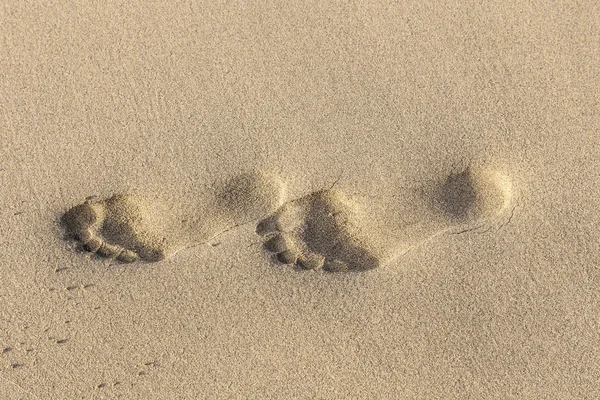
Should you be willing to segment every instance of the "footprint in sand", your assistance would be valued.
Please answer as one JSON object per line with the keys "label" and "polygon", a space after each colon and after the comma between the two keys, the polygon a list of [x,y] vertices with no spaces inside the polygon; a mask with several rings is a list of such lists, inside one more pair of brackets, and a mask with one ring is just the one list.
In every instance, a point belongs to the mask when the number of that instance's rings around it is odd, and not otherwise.
{"label": "footprint in sand", "polygon": [[264,217],[281,205],[283,197],[284,186],[278,178],[261,172],[252,172],[236,176],[218,187],[202,201],[198,204],[190,199],[159,199],[128,194],[116,195],[104,200],[87,199],[84,203],[72,208],[63,215],[62,220],[68,234],[76,239],[86,250],[108,258],[115,258],[122,262],[131,262],[141,260],[152,262],[162,260],[182,249],[206,242],[218,234],[238,225]]}
{"label": "footprint in sand", "polygon": [[305,269],[323,268],[328,271],[362,271],[375,268],[406,252],[412,247],[435,235],[457,226],[468,225],[499,216],[509,207],[512,193],[512,185],[509,179],[498,171],[467,169],[459,173],[454,173],[423,187],[409,190],[403,189],[390,198],[362,197],[351,197],[338,190],[322,190],[286,203],[257,225],[256,232],[265,238],[264,246],[281,264],[294,264]]}

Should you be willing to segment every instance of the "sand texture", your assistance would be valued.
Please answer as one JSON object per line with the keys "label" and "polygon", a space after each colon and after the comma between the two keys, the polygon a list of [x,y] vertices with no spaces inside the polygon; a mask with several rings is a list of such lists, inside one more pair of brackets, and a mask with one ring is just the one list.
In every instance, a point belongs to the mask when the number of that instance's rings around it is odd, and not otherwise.
{"label": "sand texture", "polygon": [[49,2],[8,0],[0,6],[0,301],[0,399],[600,399],[600,5],[597,1],[405,2],[251,2],[167,1]]}

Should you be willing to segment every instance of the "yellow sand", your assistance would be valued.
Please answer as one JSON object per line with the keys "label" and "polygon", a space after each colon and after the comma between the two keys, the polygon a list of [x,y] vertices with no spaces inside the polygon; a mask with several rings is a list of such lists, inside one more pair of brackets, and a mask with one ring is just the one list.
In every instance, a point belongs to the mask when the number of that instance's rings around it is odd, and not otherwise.
{"label": "yellow sand", "polygon": [[[249,2],[27,2],[9,0],[0,7],[0,276],[0,398],[5,399],[235,399],[571,399],[600,398],[600,231],[600,133],[600,3],[594,0],[531,3],[522,1],[481,2]],[[101,203],[117,193],[162,201],[161,208],[191,216],[211,226],[218,219],[207,205],[217,196],[230,212],[226,231],[158,262],[122,263],[78,250],[77,242],[67,238],[61,219],[69,209],[87,200]],[[369,271],[333,274],[318,268],[309,272],[273,262],[257,230],[256,204],[280,205],[274,197],[238,197],[224,182],[255,169],[265,171],[286,184],[284,204],[302,204],[300,225],[314,229],[290,231],[302,254],[369,254],[387,262]],[[343,223],[334,223],[343,240],[369,252],[347,253],[313,238],[331,238],[319,222],[342,210]],[[417,236],[414,232],[428,233],[399,253],[387,254],[387,236],[402,244]],[[440,219],[426,218],[430,227],[441,222],[444,228],[431,235],[418,221],[437,205]],[[464,171],[493,171],[470,179],[462,178]],[[148,226],[162,226],[162,213]],[[340,197],[314,195],[329,190]],[[142,210],[155,209],[152,200]]]}

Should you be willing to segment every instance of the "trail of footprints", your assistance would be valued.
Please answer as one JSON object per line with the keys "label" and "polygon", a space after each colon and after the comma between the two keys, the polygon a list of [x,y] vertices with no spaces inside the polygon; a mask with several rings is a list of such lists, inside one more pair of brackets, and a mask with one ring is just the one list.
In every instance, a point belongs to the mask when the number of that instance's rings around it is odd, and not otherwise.
{"label": "trail of footprints", "polygon": [[497,217],[510,206],[512,194],[512,183],[507,176],[496,170],[468,168],[411,190],[399,188],[393,198],[383,199],[366,196],[349,196],[339,190],[323,190],[283,203],[284,185],[279,178],[260,172],[254,172],[237,176],[216,189],[212,201],[194,208],[191,216],[172,208],[168,213],[160,201],[132,195],[117,195],[101,201],[89,199],[69,210],[62,219],[69,235],[73,237],[89,252],[126,263],[140,260],[151,262],[163,260],[183,248],[206,242],[220,233],[252,220],[260,220],[255,231],[264,238],[264,247],[280,263],[294,265],[303,269],[322,269],[328,271],[363,271],[379,267],[433,236],[458,226],[466,226]]}
{"label": "trail of footprints", "polygon": [[[117,195],[104,200],[89,199],[66,212],[61,219],[67,231],[86,251],[127,263],[137,261],[155,262],[165,259],[181,249],[200,243],[206,243],[222,232],[248,222],[259,221],[255,232],[263,238],[263,246],[277,263],[310,270],[321,269],[328,271],[364,271],[379,267],[437,234],[458,227],[469,227],[505,214],[512,201],[512,183],[506,175],[494,170],[467,168],[413,190],[401,189],[391,198],[349,196],[340,190],[323,190],[284,202],[284,185],[279,178],[260,172],[253,172],[235,177],[216,189],[212,199],[205,204],[189,208],[194,211],[188,216],[183,210],[168,210],[169,206],[157,200],[133,195]],[[28,367],[35,349],[20,341],[18,345],[4,345],[0,352],[6,368],[15,371]],[[118,379],[99,382],[94,389],[101,391],[117,390],[124,385],[133,385],[136,379],[141,379],[159,365],[154,360],[141,365],[129,380]],[[72,300],[75,294],[94,287],[91,283],[65,285],[66,300]],[[69,337],[50,335],[48,328],[42,332],[56,346],[69,346]],[[55,273],[60,274],[69,268],[56,268]]]}

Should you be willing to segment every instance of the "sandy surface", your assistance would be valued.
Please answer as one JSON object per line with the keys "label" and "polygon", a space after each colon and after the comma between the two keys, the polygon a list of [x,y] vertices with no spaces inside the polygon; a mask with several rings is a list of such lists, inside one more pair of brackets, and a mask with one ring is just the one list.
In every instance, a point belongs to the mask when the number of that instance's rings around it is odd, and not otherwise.
{"label": "sandy surface", "polygon": [[[472,1],[433,2],[297,2],[249,3],[246,2],[69,2],[5,1],[0,8],[0,335],[0,391],[2,399],[243,399],[590,399],[600,397],[600,264],[599,260],[600,188],[600,8],[596,0],[535,2],[505,1],[484,7]],[[514,189],[510,207],[479,229],[464,232],[449,230],[425,240],[400,257],[371,271],[354,273],[303,272],[271,262],[252,221],[222,235],[209,244],[183,250],[161,262],[122,264],[77,250],[58,222],[65,211],[95,194],[100,200],[121,192],[174,198],[188,206],[199,204],[223,180],[247,170],[261,169],[280,177],[287,187],[286,202],[333,186],[347,194],[385,199],[377,218],[398,212],[405,188],[439,180],[469,166],[491,168],[509,176]]]}

